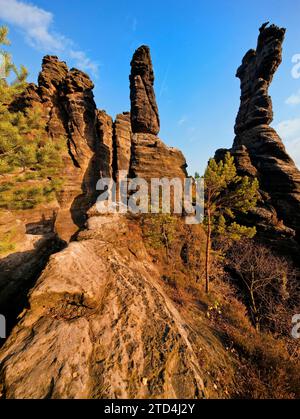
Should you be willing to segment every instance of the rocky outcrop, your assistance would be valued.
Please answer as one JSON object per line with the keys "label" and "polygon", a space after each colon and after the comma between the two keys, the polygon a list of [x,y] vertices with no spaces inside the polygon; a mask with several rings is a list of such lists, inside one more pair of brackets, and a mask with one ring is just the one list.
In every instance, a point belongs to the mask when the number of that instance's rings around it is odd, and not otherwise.
{"label": "rocky outcrop", "polygon": [[272,101],[268,93],[268,89],[275,73],[282,61],[282,45],[285,34],[285,29],[273,25],[269,26],[266,22],[260,29],[257,46],[256,50],[250,49],[243,58],[241,66],[238,68],[236,76],[241,80],[241,102],[235,126],[235,133],[238,135],[254,127],[262,125],[269,125],[273,119]]}
{"label": "rocky outcrop", "polygon": [[131,124],[133,133],[146,133],[156,135],[159,133],[160,127],[159,115],[153,86],[154,82],[154,75],[149,47],[143,45],[136,50],[133,56],[131,63],[130,86],[131,112]]}
{"label": "rocky outcrop", "polygon": [[[205,398],[202,367],[195,345],[195,337],[171,300],[166,296],[161,285],[161,275],[146,250],[137,224],[120,215],[100,216],[94,208],[88,210],[95,198],[95,181],[102,177],[110,177],[119,181],[120,172],[149,179],[153,177],[184,177],[186,165],[183,155],[176,149],[169,148],[155,135],[159,130],[159,118],[153,90],[153,73],[149,50],[141,48],[142,55],[135,53],[131,81],[132,113],[118,114],[115,121],[103,111],[96,110],[92,92],[93,85],[86,75],[76,70],[70,70],[55,57],[45,57],[38,86],[31,85],[19,101],[19,108],[41,105],[49,134],[53,138],[63,135],[66,139],[68,147],[63,174],[65,180],[63,189],[57,201],[53,222],[58,236],[66,241],[74,238],[67,248],[52,256],[37,282],[37,275],[29,282],[19,277],[33,267],[42,270],[45,266],[37,263],[36,257],[43,254],[45,242],[40,238],[37,225],[31,225],[35,235],[31,246],[16,262],[16,254],[6,262],[8,276],[3,284],[5,304],[11,305],[17,290],[21,290],[23,305],[15,306],[15,317],[26,307],[19,317],[19,321],[2,348],[0,358],[0,398]],[[85,223],[85,214],[89,214],[85,229],[74,237],[74,233]],[[34,285],[27,300],[27,292]],[[53,226],[48,233],[53,234]]]}
{"label": "rocky outcrop", "polygon": [[130,177],[139,177],[148,180],[152,178],[185,178],[187,175],[186,169],[187,165],[183,155],[180,151],[174,148],[167,147],[157,136],[159,129],[159,118],[153,85],[154,81],[154,77],[149,47],[141,46],[134,53],[131,63],[130,88],[131,108],[132,145],[131,150]]}
{"label": "rocky outcrop", "polygon": [[[153,87],[154,78],[149,48],[141,47],[135,53],[132,61],[131,88],[132,110],[116,116],[115,121],[103,111],[97,110],[93,95],[93,83],[86,74],[78,70],[69,68],[55,56],[45,56],[38,79],[38,85],[30,83],[25,90],[10,106],[11,110],[24,112],[29,108],[38,109],[42,115],[48,135],[54,140],[65,141],[66,147],[63,156],[64,163],[60,176],[63,180],[63,186],[56,199],[46,205],[41,205],[34,209],[16,213],[12,216],[25,230],[23,239],[18,241],[20,245],[17,253],[13,250],[0,264],[3,268],[0,277],[0,290],[3,296],[0,307],[3,313],[8,312],[3,307],[11,304],[19,290],[28,291],[28,284],[33,284],[50,255],[57,249],[57,243],[70,242],[85,225],[87,211],[94,203],[100,191],[96,190],[97,181],[104,176],[119,181],[120,173],[132,176],[153,177],[184,177],[186,164],[182,154],[177,150],[166,147],[155,135],[159,130],[159,117]],[[9,292],[6,291],[6,285],[10,281]],[[143,89],[138,88],[142,82]]]}
{"label": "rocky outcrop", "polygon": [[[234,155],[239,173],[244,175],[255,176],[259,179],[261,191],[261,198],[258,209],[251,216],[251,222],[255,222],[262,236],[266,237],[278,246],[284,247],[286,253],[299,254],[299,246],[295,240],[299,241],[300,225],[300,173],[293,161],[287,153],[284,144],[274,129],[270,125],[273,119],[272,101],[268,93],[269,87],[275,73],[282,60],[282,45],[286,30],[273,25],[266,24],[261,26],[256,50],[249,50],[243,59],[242,64],[237,71],[237,76],[241,81],[241,103],[236,121],[235,130],[236,135],[233,146],[230,152]],[[220,150],[215,154],[219,159],[224,155],[225,150]]]}
{"label": "rocky outcrop", "polygon": [[99,150],[98,155],[102,157],[99,160],[99,165],[100,177],[113,178],[113,157],[114,153],[113,140],[113,119],[103,110],[99,110],[97,113],[98,126],[99,134]]}
{"label": "rocky outcrop", "polygon": [[27,302],[27,294],[47,262],[50,255],[61,248],[61,244],[53,231],[53,219],[44,218],[43,222],[39,219],[39,215],[33,213],[29,219],[23,214],[18,219],[18,214],[7,211],[3,211],[0,215],[0,238],[1,244],[5,243],[7,238],[7,252],[1,252],[0,263],[0,313],[5,316],[7,323],[7,327],[8,333],[15,324],[16,318]]}
{"label": "rocky outcrop", "polygon": [[65,179],[65,186],[59,197],[61,209],[58,214],[56,225],[57,232],[68,241],[77,230],[84,225],[86,218],[86,212],[96,199],[96,184],[100,176],[99,171],[99,134],[97,130],[97,113],[92,91],[93,85],[88,76],[77,70],[71,69],[64,82],[63,89],[64,93],[61,102],[62,108],[64,113],[67,117],[64,122],[67,138],[69,155],[64,175]]}
{"label": "rocky outcrop", "polygon": [[[50,255],[62,248],[64,242],[69,242],[79,229],[83,227],[86,220],[86,213],[96,199],[96,183],[100,175],[100,152],[107,159],[101,148],[100,133],[97,116],[97,112],[92,92],[93,84],[87,75],[80,71],[73,69],[69,70],[65,63],[52,56],[46,56],[43,60],[41,72],[38,79],[38,85],[29,84],[23,94],[11,104],[11,109],[15,111],[25,111],[29,108],[39,111],[44,119],[47,133],[55,141],[65,142],[65,146],[62,152],[63,164],[59,176],[63,181],[62,189],[52,201],[46,204],[41,204],[32,209],[24,211],[13,211],[11,217],[13,221],[6,224],[7,233],[0,230],[0,239],[8,235],[11,239],[12,245],[8,253],[0,256],[0,313],[5,315],[11,327],[27,302],[27,293],[34,284],[47,262]],[[22,237],[13,237],[14,232],[19,232],[21,227],[23,232]]]}
{"label": "rocky outcrop", "polygon": [[187,177],[186,167],[187,167],[186,161],[182,153],[177,148],[168,147],[157,137],[153,135],[139,133],[141,134],[134,134],[132,138],[132,159],[130,169],[130,177],[139,177],[147,180],[151,180],[151,178],[171,178],[169,179],[178,178],[182,179]]}
{"label": "rocky outcrop", "polygon": [[97,112],[92,92],[94,85],[86,74],[76,69],[69,70],[66,63],[60,61],[54,56],[45,56],[42,65],[42,69],[38,79],[38,87],[31,83],[22,95],[16,99],[10,107],[14,110],[24,110],[29,107],[40,107],[46,124],[46,129],[50,137],[54,139],[64,138],[67,144],[68,153],[64,156],[64,167],[61,174],[64,181],[63,188],[58,197],[59,208],[55,225],[55,230],[61,239],[68,242],[72,237],[84,224],[86,211],[92,204],[95,198],[95,185],[99,178],[100,164],[100,134],[98,130]]}
{"label": "rocky outcrop", "polygon": [[122,114],[118,114],[114,123],[114,135],[113,139],[114,143],[114,163],[113,161],[115,180],[117,181],[119,180],[120,172],[121,171],[128,176],[129,174],[131,156],[132,138],[132,131],[131,126],[130,113],[126,112]]}
{"label": "rocky outcrop", "polygon": [[[64,186],[56,201],[35,209],[13,214],[6,212],[0,220],[0,233],[14,232],[19,247],[0,261],[0,309],[12,307],[14,320],[18,320],[0,351],[0,398],[88,398],[95,399],[144,398],[193,399],[235,395],[244,396],[237,385],[246,370],[245,382],[257,368],[252,356],[267,345],[247,322],[245,308],[218,279],[213,295],[203,297],[198,285],[204,265],[204,250],[205,232],[200,225],[198,233],[186,226],[182,229],[180,216],[176,220],[177,237],[173,239],[179,255],[167,248],[162,251],[149,249],[155,226],[147,225],[152,234],[146,235],[147,220],[121,214],[99,215],[93,204],[96,198],[96,182],[101,176],[119,180],[121,170],[131,177],[154,178],[182,178],[187,176],[185,159],[180,151],[166,146],[158,137],[159,120],[153,87],[154,78],[149,49],[143,46],[133,54],[131,80],[131,113],[118,114],[115,121],[103,111],[97,110],[92,94],[93,84],[87,75],[75,69],[70,70],[55,57],[45,56],[38,86],[31,84],[11,107],[22,111],[33,106],[41,107],[49,136],[54,139],[64,136],[67,147],[62,174],[65,180]],[[238,72],[242,88],[241,105],[236,125],[236,138],[231,152],[235,157],[239,173],[259,178],[261,186],[259,207],[249,214],[245,223],[256,224],[264,238],[299,256],[296,234],[299,229],[299,173],[276,133],[269,125],[272,119],[272,105],[268,93],[268,87],[281,60],[281,46],[285,31],[274,26],[262,25],[256,51],[248,51]],[[255,343],[249,348],[242,344],[246,332]],[[258,376],[255,385],[269,385],[269,380]],[[70,243],[61,250],[58,237]],[[226,150],[219,150],[216,157],[222,159]],[[253,389],[247,384],[246,396]],[[284,370],[275,373],[281,378]]]}
{"label": "rocky outcrop", "polygon": [[204,388],[200,363],[189,337],[190,331],[174,305],[164,292],[160,284],[160,275],[144,248],[139,230],[123,216],[97,216],[97,212],[91,211],[86,230],[79,235],[78,241],[70,244],[67,249],[53,256],[29,297],[30,308],[26,311],[1,351],[1,375],[0,392],[4,398],[204,398]]}
{"label": "rocky outcrop", "polygon": [[153,86],[154,78],[149,48],[142,45],[134,54],[131,64],[130,87],[131,113],[125,112],[117,116],[115,121],[103,111],[97,111],[93,96],[93,84],[86,74],[76,69],[69,70],[66,64],[53,55],[44,57],[41,72],[38,79],[38,85],[30,84],[22,95],[16,99],[10,108],[23,111],[30,107],[40,107],[46,124],[46,130],[52,139],[65,138],[68,151],[64,157],[64,166],[61,175],[64,181],[62,189],[52,207],[56,217],[54,228],[60,239],[68,243],[84,225],[87,211],[95,201],[97,195],[96,184],[100,177],[110,177],[118,181],[120,171],[133,176],[159,177],[163,175],[171,178],[186,175],[186,164],[181,152],[167,147],[155,136],[159,131],[159,119]]}

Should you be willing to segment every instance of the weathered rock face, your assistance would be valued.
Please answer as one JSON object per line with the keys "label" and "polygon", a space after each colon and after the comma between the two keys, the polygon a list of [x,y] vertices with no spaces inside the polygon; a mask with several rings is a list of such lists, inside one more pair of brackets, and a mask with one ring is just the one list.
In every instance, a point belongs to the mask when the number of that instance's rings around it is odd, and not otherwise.
{"label": "weathered rock face", "polygon": [[149,47],[145,46],[141,46],[134,53],[131,63],[130,88],[131,110],[131,124],[133,133],[147,133],[157,135],[160,129],[160,124],[158,110],[153,86],[154,82],[154,75]]}
{"label": "weathered rock face", "polygon": [[159,282],[160,275],[147,254],[136,226],[121,216],[99,216],[91,211],[86,230],[81,233],[78,242],[71,243],[67,249],[53,256],[30,296],[30,307],[2,349],[0,359],[2,366],[0,393],[7,398],[204,398],[203,372],[189,336],[190,331],[172,302],[165,294]]}
{"label": "weathered rock face", "polygon": [[[285,149],[284,145],[275,130],[269,126],[273,119],[272,101],[268,93],[268,89],[275,73],[282,60],[282,45],[286,30],[273,25],[264,24],[261,28],[258,40],[257,49],[248,51],[244,58],[242,64],[236,72],[241,81],[241,103],[235,126],[236,135],[233,146],[230,151],[235,157],[238,170],[241,174],[258,177],[261,190],[261,199],[258,210],[252,216],[251,220],[255,222],[262,235],[285,249],[286,253],[299,254],[299,247],[295,239],[299,241],[300,225],[300,173]],[[216,154],[219,158],[224,154],[225,150],[219,150]]]}
{"label": "weathered rock face", "polygon": [[[132,63],[131,85],[132,113],[126,112],[117,116],[115,121],[103,111],[97,110],[93,95],[93,83],[85,73],[75,69],[69,70],[66,64],[53,55],[44,57],[37,85],[29,84],[24,93],[11,104],[11,109],[15,111],[24,111],[28,108],[39,108],[45,121],[47,133],[54,140],[63,138],[66,143],[66,151],[63,157],[64,165],[60,173],[64,181],[63,187],[56,200],[46,205],[41,205],[32,210],[18,212],[13,215],[15,228],[17,223],[25,230],[24,237],[18,241],[20,245],[17,252],[13,252],[1,261],[0,290],[2,297],[0,308],[2,313],[7,313],[6,307],[10,306],[19,292],[27,293],[28,285],[33,284],[50,254],[54,252],[61,243],[71,241],[85,224],[87,211],[94,203],[99,192],[96,188],[97,181],[102,177],[119,180],[120,173],[133,176],[152,177],[184,177],[186,164],[180,151],[166,147],[153,133],[159,132],[159,121],[153,86],[154,78],[149,49],[142,46],[134,55]],[[139,83],[143,83],[143,89],[138,89]],[[134,130],[138,130],[139,134],[132,135]]]}
{"label": "weathered rock face", "polygon": [[285,29],[276,27],[275,25],[267,26],[269,24],[264,24],[260,29],[257,46],[256,50],[250,49],[246,54],[242,61],[242,65],[238,68],[236,76],[241,80],[241,103],[236,122],[235,131],[237,135],[251,128],[261,125],[269,125],[273,119],[272,101],[268,94],[268,89],[275,73],[282,61],[282,45],[285,33]]}
{"label": "weathered rock face", "polygon": [[99,135],[99,150],[98,155],[102,157],[99,160],[100,177],[103,176],[103,177],[112,178],[113,176],[113,121],[111,117],[103,110],[97,112],[98,125]]}
{"label": "weathered rock face", "polygon": [[13,211],[12,218],[13,222],[7,223],[8,233],[18,232],[21,226],[24,231],[23,237],[13,237],[13,242],[17,244],[9,253],[0,257],[0,312],[4,314],[12,325],[27,300],[26,296],[45,266],[50,255],[62,247],[62,242],[69,242],[73,236],[84,224],[86,220],[85,213],[96,199],[96,183],[99,178],[101,152],[103,160],[107,158],[101,147],[100,131],[98,125],[97,113],[92,91],[93,84],[87,75],[75,69],[69,70],[65,63],[59,61],[57,57],[47,56],[43,59],[42,70],[38,79],[38,86],[30,84],[22,95],[16,99],[10,108],[23,111],[30,107],[41,110],[49,137],[55,140],[64,140],[66,144],[60,176],[63,180],[63,187],[57,198],[49,203],[38,205],[36,208],[24,211]]}
{"label": "weathered rock face", "polygon": [[115,179],[118,181],[120,176],[120,171],[123,171],[128,177],[129,173],[131,156],[132,138],[132,133],[130,117],[130,113],[125,112],[122,114],[118,114],[115,121],[114,126],[114,135],[113,139],[114,143],[114,160],[113,162]]}
{"label": "weathered rock face", "polygon": [[185,178],[187,175],[186,169],[187,165],[183,155],[180,151],[174,148],[167,147],[157,136],[159,129],[159,119],[158,112],[153,85],[154,77],[149,47],[142,46],[134,52],[131,64],[130,87],[131,109],[132,145],[131,150],[130,177],[139,177],[149,181],[152,178]]}
{"label": "weathered rock face", "polygon": [[[27,276],[24,269],[19,269],[18,260],[22,261],[22,249],[25,257],[30,256],[33,262],[42,255],[37,245],[33,244],[33,248],[26,244],[28,240],[33,243],[44,242],[41,238],[48,239],[49,251],[47,255],[51,254],[52,242],[56,232],[59,239],[69,242],[80,227],[84,226],[87,211],[96,198],[96,183],[100,177],[109,177],[119,180],[120,171],[133,176],[156,177],[182,177],[185,173],[185,160],[179,151],[166,147],[155,135],[159,130],[159,120],[153,87],[154,78],[149,48],[141,47],[135,53],[132,62],[131,87],[132,113],[125,112],[117,116],[115,121],[103,111],[97,111],[93,96],[93,84],[87,75],[75,69],[69,70],[66,64],[53,55],[44,57],[37,85],[29,84],[24,93],[17,98],[11,106],[12,110],[23,111],[30,107],[40,108],[50,137],[55,140],[63,137],[67,145],[67,153],[63,156],[64,164],[61,175],[65,181],[56,201],[29,211],[13,215],[15,222],[20,224],[25,231],[24,239],[18,241],[25,246],[20,246],[18,258],[10,257],[9,270],[5,266],[5,284],[14,270],[12,260],[16,262],[16,269],[20,274],[14,273],[16,288],[22,287],[20,278]],[[143,85],[143,89],[138,89],[140,81]],[[36,236],[37,240],[30,239],[30,235]],[[29,278],[32,272],[31,267],[28,271]],[[133,131],[140,133],[133,136]]]}
{"label": "weathered rock face", "polygon": [[97,130],[97,113],[92,91],[93,85],[88,76],[77,70],[71,70],[66,77],[62,87],[64,94],[61,100],[63,111],[66,116],[64,122],[67,137],[69,154],[65,172],[66,185],[59,199],[62,209],[58,214],[56,225],[56,230],[68,240],[78,229],[84,225],[86,212],[93,203],[96,196],[96,183],[99,178],[99,134]]}
{"label": "weathered rock face", "polygon": [[13,248],[8,250],[6,254],[2,252],[0,259],[0,313],[6,317],[8,331],[14,326],[16,317],[27,302],[27,294],[47,262],[50,254],[60,249],[61,244],[53,231],[53,219],[49,218],[45,218],[42,225],[38,212],[34,213],[25,212],[22,217],[17,214],[7,211],[3,211],[0,215],[0,236],[3,241],[3,237],[9,237],[12,243],[14,243]]}
{"label": "weathered rock face", "polygon": [[130,80],[131,113],[125,112],[117,116],[115,121],[103,111],[97,111],[93,96],[93,84],[86,74],[76,69],[69,70],[66,64],[53,55],[44,57],[41,72],[38,79],[38,86],[30,84],[26,90],[11,106],[14,110],[24,110],[29,107],[37,106],[41,107],[49,136],[54,139],[63,137],[67,144],[68,153],[64,157],[64,167],[62,171],[64,182],[63,188],[52,208],[56,215],[55,229],[60,239],[69,242],[72,238],[84,225],[88,208],[93,204],[97,195],[96,184],[100,177],[111,177],[118,181],[120,171],[127,174],[151,177],[166,176],[172,178],[177,176],[184,177],[186,164],[180,151],[166,147],[155,135],[159,132],[159,119],[153,86],[154,78],[149,48],[142,45],[134,54],[131,64],[132,68]]}
{"label": "weathered rock face", "polygon": [[168,147],[157,137],[153,135],[139,133],[141,134],[134,134],[132,138],[132,159],[130,169],[130,177],[139,177],[149,181],[152,178],[178,178],[182,179],[188,176],[186,170],[187,165],[183,155],[177,148]]}
{"label": "weathered rock face", "polygon": [[[38,79],[38,87],[31,83],[26,90],[12,105],[13,110],[23,110],[27,107],[41,106],[46,123],[47,132],[53,139],[63,137],[67,144],[68,153],[64,157],[64,168],[62,172],[64,183],[62,191],[58,196],[59,208],[55,225],[55,229],[60,238],[68,242],[78,229],[84,225],[86,211],[92,204],[95,197],[96,183],[99,178],[100,160],[106,160],[107,158],[101,145],[96,106],[93,97],[93,84],[86,74],[76,69],[69,70],[66,64],[54,56],[46,56],[43,60],[41,72]],[[99,154],[103,152],[103,157]]]}

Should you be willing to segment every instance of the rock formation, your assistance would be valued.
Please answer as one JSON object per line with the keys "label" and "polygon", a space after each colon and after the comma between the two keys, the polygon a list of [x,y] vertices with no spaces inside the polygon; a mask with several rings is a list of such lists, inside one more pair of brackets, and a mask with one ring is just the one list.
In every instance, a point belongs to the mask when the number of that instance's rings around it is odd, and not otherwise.
{"label": "rock formation", "polygon": [[129,175],[131,155],[132,139],[132,133],[130,117],[130,113],[125,112],[122,114],[117,115],[114,125],[114,147],[115,151],[113,165],[114,165],[115,179],[117,182],[119,179],[119,174],[122,170],[127,176]]}
{"label": "rock formation", "polygon": [[[186,177],[186,163],[182,154],[178,150],[165,146],[161,140],[154,135],[159,129],[159,121],[153,86],[153,72],[149,49],[142,46],[134,55],[132,63],[131,86],[132,109],[117,116],[115,121],[103,111],[97,110],[93,95],[93,84],[87,74],[75,69],[69,70],[66,64],[53,55],[44,57],[37,85],[30,83],[26,89],[11,105],[13,111],[24,111],[28,108],[37,108],[41,110],[49,137],[54,139],[64,138],[67,151],[63,157],[64,165],[61,171],[63,186],[56,200],[47,204],[39,205],[35,209],[15,212],[6,216],[11,221],[0,223],[0,232],[11,228],[23,237],[18,239],[18,250],[10,252],[0,259],[0,312],[6,315],[13,326],[18,311],[26,301],[24,297],[43,269],[50,255],[61,248],[63,242],[67,243],[73,240],[86,223],[88,210],[94,203],[97,197],[96,184],[101,177],[111,178],[118,181],[120,173],[135,177]],[[140,82],[144,84],[144,91],[136,89]],[[16,306],[14,312],[10,313],[10,306]],[[13,304],[20,295],[20,304]]]}
{"label": "rock formation", "polygon": [[131,63],[130,88],[131,110],[131,124],[133,133],[146,133],[156,135],[159,133],[160,127],[159,115],[153,86],[154,82],[154,75],[149,47],[145,46],[141,46],[134,53]]}
{"label": "rock formation", "polygon": [[29,300],[30,306],[1,351],[0,360],[2,367],[0,391],[6,398],[204,398],[204,388],[201,368],[192,346],[186,325],[174,305],[165,294],[160,284],[160,276],[142,244],[142,239],[134,225],[130,225],[124,216],[100,216],[92,208],[86,231],[79,234],[78,241],[70,244],[68,248],[53,256],[31,293]]}
{"label": "rock formation", "polygon": [[[153,86],[154,78],[149,48],[142,46],[134,53],[130,78],[131,111],[118,114],[115,121],[102,110],[97,110],[92,94],[93,84],[87,75],[50,56],[44,58],[38,85],[30,84],[24,93],[10,106],[21,111],[33,106],[41,107],[48,133],[53,139],[63,136],[68,146],[62,174],[65,180],[63,189],[56,201],[27,211],[12,213],[6,212],[0,219],[0,232],[14,230],[20,248],[0,261],[0,314],[12,306],[19,321],[0,350],[0,398],[177,398],[188,399],[231,396],[228,390],[241,397],[236,385],[245,369],[246,351],[239,355],[230,336],[236,336],[238,350],[246,332],[254,336],[249,365],[253,363],[253,352],[260,352],[259,334],[248,325],[242,304],[234,300],[231,294],[227,302],[232,312],[215,311],[210,298],[201,301],[200,289],[191,287],[191,280],[198,280],[204,265],[203,248],[205,233],[200,225],[197,237],[188,226],[182,227],[179,216],[176,223],[180,265],[175,267],[176,259],[165,264],[145,246],[142,228],[135,217],[118,214],[100,215],[93,204],[96,198],[96,181],[103,176],[119,180],[121,170],[131,177],[156,178],[182,178],[186,176],[186,163],[181,151],[166,146],[158,137],[159,119]],[[262,25],[257,48],[247,53],[238,72],[242,89],[241,105],[236,124],[236,136],[232,150],[240,173],[258,177],[261,184],[261,199],[259,207],[250,216],[264,235],[287,246],[287,252],[299,249],[294,237],[299,230],[299,173],[275,131],[269,125],[272,120],[272,105],[267,90],[281,59],[281,47],[285,31],[274,26]],[[62,251],[58,246],[62,240],[68,244]],[[177,287],[177,277],[188,280]],[[221,159],[226,150],[218,150],[217,155]],[[217,329],[227,316],[230,320]]]}
{"label": "rock formation", "polygon": [[142,46],[135,51],[131,64],[130,87],[131,109],[132,145],[131,152],[130,177],[140,177],[149,180],[152,178],[161,178],[165,177],[170,178],[185,178],[187,175],[186,169],[187,165],[183,155],[178,149],[167,147],[157,136],[159,129],[159,116],[153,87],[154,77],[150,52],[148,46]]}
{"label": "rock formation", "polygon": [[187,166],[186,161],[182,153],[178,149],[166,146],[160,139],[153,135],[149,134],[134,134],[132,138],[132,157],[130,169],[130,173],[131,177],[139,177],[148,180],[152,178],[177,178],[184,179],[187,175],[186,168]]}
{"label": "rock formation", "polygon": [[52,139],[64,137],[68,147],[68,153],[64,158],[64,169],[61,174],[64,180],[63,190],[58,197],[59,208],[55,224],[55,229],[60,238],[68,242],[78,229],[84,225],[86,212],[95,197],[95,186],[99,177],[100,145],[99,133],[97,129],[97,112],[92,92],[93,84],[86,74],[75,69],[69,70],[66,64],[54,56],[46,56],[43,60],[41,72],[38,79],[38,86],[30,84],[26,90],[12,105],[13,110],[24,110],[28,107],[41,106],[45,120],[47,132]]}
{"label": "rock formation", "polygon": [[131,65],[130,85],[131,113],[125,112],[117,116],[115,121],[103,111],[97,111],[93,96],[93,84],[87,75],[75,69],[69,70],[66,64],[53,55],[44,57],[41,72],[38,79],[38,85],[30,84],[25,91],[11,106],[13,110],[24,110],[29,107],[37,106],[41,107],[46,123],[47,133],[53,138],[65,137],[68,147],[68,155],[64,156],[64,169],[61,174],[64,180],[63,188],[52,208],[56,215],[54,226],[59,238],[67,242],[83,227],[86,220],[86,212],[96,199],[96,184],[100,177],[111,177],[118,181],[120,170],[132,176],[158,177],[162,175],[169,177],[186,176],[186,163],[183,156],[179,151],[167,147],[155,136],[159,131],[159,119],[153,86],[154,78],[149,47],[142,46],[134,53]]}
{"label": "rock formation", "polygon": [[282,60],[282,44],[284,40],[285,33],[285,29],[276,27],[275,25],[268,26],[267,23],[261,26],[256,50],[250,49],[244,57],[236,75],[241,80],[241,102],[239,111],[236,119],[235,132],[238,135],[257,126],[268,125],[272,122],[273,118],[272,101],[268,94],[268,90],[274,75]]}
{"label": "rock formation", "polygon": [[97,112],[97,119],[99,134],[99,153],[98,153],[101,157],[99,160],[99,166],[100,176],[111,178],[113,177],[113,158],[114,154],[113,137],[113,126],[114,128],[113,119],[103,110]]}
{"label": "rock formation", "polygon": [[[252,213],[250,220],[256,224],[261,233],[266,237],[285,248],[286,253],[300,252],[295,239],[299,240],[300,226],[300,173],[293,161],[287,153],[283,143],[274,129],[270,125],[273,119],[272,101],[268,93],[269,87],[275,73],[282,60],[282,45],[286,30],[273,25],[265,24],[261,26],[256,50],[249,50],[243,59],[242,64],[237,71],[237,76],[241,81],[241,103],[236,121],[235,130],[236,135],[233,146],[230,151],[235,157],[238,169],[241,174],[258,177],[261,190],[261,199],[258,209]],[[224,155],[225,150],[220,150],[215,154],[219,159]]]}
{"label": "rock formation", "polygon": [[23,236],[16,241],[17,247],[0,258],[0,312],[5,315],[9,323],[9,328],[13,324],[17,316],[27,302],[26,295],[45,266],[51,254],[62,248],[62,243],[70,241],[73,236],[84,224],[86,220],[85,213],[96,199],[96,183],[99,178],[100,164],[100,155],[106,158],[101,142],[103,139],[98,125],[97,112],[92,92],[93,84],[87,75],[75,69],[69,70],[65,63],[52,56],[46,56],[43,60],[41,72],[38,79],[38,85],[29,84],[24,93],[10,105],[13,110],[24,111],[28,108],[40,109],[45,122],[48,135],[54,140],[63,138],[66,144],[60,176],[63,180],[63,187],[61,191],[53,201],[46,204],[41,204],[33,209],[21,211],[13,211],[10,215],[11,222],[7,225],[11,231],[19,231],[21,226],[23,230]]}

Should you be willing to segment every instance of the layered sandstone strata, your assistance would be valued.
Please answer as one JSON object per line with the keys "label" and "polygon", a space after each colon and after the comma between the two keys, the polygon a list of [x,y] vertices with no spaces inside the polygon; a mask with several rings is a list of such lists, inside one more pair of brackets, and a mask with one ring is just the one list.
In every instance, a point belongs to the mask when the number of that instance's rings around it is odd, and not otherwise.
{"label": "layered sandstone strata", "polygon": [[[282,46],[285,34],[285,29],[267,23],[261,26],[256,49],[248,50],[237,72],[237,76],[241,81],[241,102],[235,125],[235,137],[232,149],[228,150],[234,155],[239,173],[244,175],[255,176],[260,180],[261,198],[258,208],[247,219],[257,225],[261,233],[275,244],[281,244],[286,253],[296,253],[300,250],[295,240],[299,241],[300,225],[300,173],[293,161],[286,151],[284,144],[276,132],[270,125],[273,119],[272,101],[268,91],[274,75],[282,60]],[[216,156],[221,159],[226,150],[218,150]]]}
{"label": "layered sandstone strata", "polygon": [[157,135],[160,129],[160,123],[154,90],[154,75],[150,51],[149,47],[143,45],[136,50],[133,56],[131,63],[130,86],[131,112],[131,117],[132,131],[135,133],[147,133]]}

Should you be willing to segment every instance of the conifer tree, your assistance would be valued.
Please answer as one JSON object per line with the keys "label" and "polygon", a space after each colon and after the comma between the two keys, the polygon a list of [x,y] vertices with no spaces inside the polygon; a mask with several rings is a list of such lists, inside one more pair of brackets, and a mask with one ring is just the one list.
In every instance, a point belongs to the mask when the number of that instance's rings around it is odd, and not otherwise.
{"label": "conifer tree", "polygon": [[[58,179],[63,163],[63,153],[67,141],[63,138],[50,139],[47,133],[42,109],[38,104],[22,112],[14,112],[10,109],[10,105],[17,96],[22,93],[27,86],[27,70],[23,66],[19,69],[15,66],[7,49],[10,43],[7,37],[9,30],[5,27],[0,27],[0,53],[2,57],[2,67],[0,82],[0,173],[2,177],[0,187],[0,208],[13,209],[30,208],[43,201],[42,197],[48,200],[51,193],[60,188],[62,183]],[[21,183],[17,184],[11,180],[21,174],[25,176],[37,179],[50,179],[53,187],[46,186],[40,189],[39,199],[32,200],[32,190],[26,185]],[[10,175],[7,182],[4,180]]]}
{"label": "conifer tree", "polygon": [[257,179],[251,179],[246,176],[238,176],[233,157],[228,152],[223,161],[218,162],[214,159],[210,159],[204,176],[205,182],[205,222],[207,230],[206,255],[205,272],[206,292],[209,292],[212,238],[213,234],[224,236],[232,240],[238,240],[244,237],[252,238],[256,233],[255,227],[247,227],[239,224],[234,221],[237,213],[246,213],[255,207],[257,202],[259,185]]}

